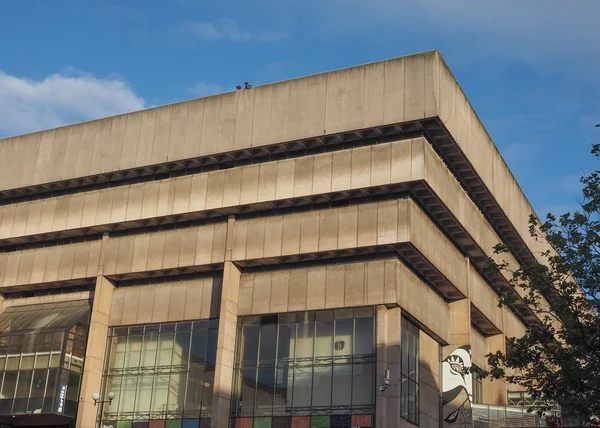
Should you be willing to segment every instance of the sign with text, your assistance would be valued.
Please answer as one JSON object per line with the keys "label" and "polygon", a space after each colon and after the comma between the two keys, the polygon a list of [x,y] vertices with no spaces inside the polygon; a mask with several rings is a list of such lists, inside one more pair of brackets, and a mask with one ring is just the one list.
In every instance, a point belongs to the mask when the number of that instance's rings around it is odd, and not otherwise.
{"label": "sign with text", "polygon": [[59,395],[58,402],[57,414],[63,414],[63,412],[65,401],[67,386],[66,384],[61,384],[60,389]]}

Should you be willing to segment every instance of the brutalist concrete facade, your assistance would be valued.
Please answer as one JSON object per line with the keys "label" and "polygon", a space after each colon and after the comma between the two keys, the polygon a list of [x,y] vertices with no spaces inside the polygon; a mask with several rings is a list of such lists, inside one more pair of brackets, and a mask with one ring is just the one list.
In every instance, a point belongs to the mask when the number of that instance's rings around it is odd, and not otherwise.
{"label": "brutalist concrete facade", "polygon": [[[507,279],[487,273],[484,264],[498,242],[527,245],[531,252],[519,256],[532,259],[542,244],[529,238],[527,220],[533,210],[438,51],[423,53],[0,140],[0,272],[1,312],[23,306],[88,299],[91,313],[80,383],[76,388],[76,416],[71,422],[50,405],[52,417],[28,405],[22,411],[5,413],[4,423],[26,426],[32,419],[80,427],[107,426],[319,426],[434,427],[470,423],[462,417],[449,423],[448,410],[455,410],[443,384],[444,364],[453,364],[463,348],[462,364],[486,368],[485,354],[504,349],[506,337],[520,336],[533,317],[519,301],[511,308],[497,308],[497,290]],[[336,357],[350,339],[340,340],[332,329],[331,346],[316,344],[330,333],[319,333],[319,318],[341,327],[343,318],[354,319],[352,338],[358,340],[359,310],[346,316],[342,308],[373,308],[373,352],[365,351],[360,364],[372,364],[372,398],[350,398],[336,410],[335,364],[359,364],[356,356]],[[135,369],[114,361],[111,352],[135,356],[136,343],[148,343],[164,331],[171,349],[168,393],[185,388],[187,399],[154,405],[159,383],[154,376],[150,387],[123,386],[126,379],[141,383],[142,354]],[[252,366],[258,377],[244,374],[242,355],[252,344],[241,339],[246,325],[267,325],[278,313],[277,332],[288,313],[298,314],[292,339],[277,347],[280,356],[296,344],[296,360],[264,362],[275,373],[261,378],[262,357]],[[316,364],[322,346],[329,348],[334,385],[325,407],[300,380],[298,349],[308,342],[296,332],[310,324],[313,350],[307,367]],[[192,353],[178,341],[188,329],[216,335],[200,365],[192,366]],[[500,381],[482,380],[474,400],[493,405],[507,405],[507,393],[517,389]],[[416,335],[417,367],[404,374],[404,333]],[[275,379],[282,371],[298,389],[296,407],[289,391]],[[203,398],[194,398],[193,370],[202,370]],[[268,354],[267,327],[259,327],[261,345]],[[110,389],[119,389],[113,403],[103,403]],[[97,391],[103,395],[96,406],[91,395]],[[317,370],[311,367],[311,383],[316,386]],[[156,357],[151,377],[161,368]],[[25,396],[30,404],[34,381]],[[403,393],[403,380],[414,388]],[[363,400],[358,414],[353,400]],[[4,331],[18,333],[16,323]]]}

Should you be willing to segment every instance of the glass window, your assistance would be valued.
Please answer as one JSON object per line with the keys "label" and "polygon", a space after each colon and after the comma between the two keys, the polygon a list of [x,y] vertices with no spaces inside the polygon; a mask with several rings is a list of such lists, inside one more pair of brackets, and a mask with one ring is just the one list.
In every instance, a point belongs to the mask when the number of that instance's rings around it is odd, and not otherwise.
{"label": "glass window", "polygon": [[419,375],[419,332],[418,328],[405,318],[402,318],[401,345],[401,417],[415,424],[419,424],[419,393],[418,389]]}
{"label": "glass window", "polygon": [[112,404],[103,407],[102,421],[165,420],[179,421],[185,418],[197,421],[202,417],[210,418],[212,394],[214,379],[214,364],[216,357],[217,322],[197,321],[112,328],[109,333],[105,376],[103,382],[103,394],[105,398],[110,391],[116,394]]}
{"label": "glass window", "polygon": [[[79,392],[79,379],[84,360],[89,322],[90,303],[86,300],[46,304],[15,306],[7,308],[0,316],[0,379],[2,383],[0,394],[0,415],[8,415],[14,413],[57,413],[58,409],[55,405],[55,399],[62,384],[68,385],[67,398],[62,414],[66,416],[74,416]],[[76,381],[70,383],[72,373]]]}
{"label": "glass window", "polygon": [[291,421],[285,417],[298,418],[318,414],[329,420],[329,415],[348,415],[344,420],[349,420],[352,414],[372,415],[374,411],[375,349],[374,337],[375,325],[373,308],[347,308],[340,310],[315,311],[255,317],[239,318],[238,339],[235,358],[234,391],[232,405],[232,416],[240,418],[239,423],[245,424],[251,421],[269,426],[285,421]]}

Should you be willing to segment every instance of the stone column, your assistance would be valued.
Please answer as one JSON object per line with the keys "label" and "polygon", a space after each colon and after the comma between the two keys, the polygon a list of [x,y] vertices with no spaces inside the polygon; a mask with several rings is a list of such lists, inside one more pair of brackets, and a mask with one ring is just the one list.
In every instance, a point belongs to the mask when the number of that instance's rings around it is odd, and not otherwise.
{"label": "stone column", "polygon": [[232,393],[234,356],[237,328],[238,303],[239,287],[241,272],[231,261],[231,256],[233,240],[233,230],[235,219],[230,217],[228,224],[225,259],[219,316],[219,326],[216,358],[215,377],[212,404],[211,428],[229,428],[230,408]]}
{"label": "stone column", "polygon": [[[487,377],[482,381],[483,391],[483,401],[487,404],[499,406],[507,406],[508,402],[507,391],[507,382],[503,379],[492,379],[491,377]],[[505,334],[498,334],[487,338],[488,348],[490,353],[494,353],[497,351],[505,352]]]}
{"label": "stone column", "polygon": [[[401,403],[400,398],[400,356],[401,334],[401,310],[398,306],[389,308],[381,304],[377,309],[377,356],[375,385],[376,391],[376,413],[375,418],[377,427],[396,427],[401,425],[400,412]],[[384,385],[385,369],[390,371],[389,384],[383,392],[378,389]]]}
{"label": "stone column", "polygon": [[108,331],[108,326],[114,285],[102,275],[104,266],[105,254],[109,237],[106,232],[103,237],[98,269],[98,275],[95,285],[86,352],[82,376],[76,423],[76,428],[89,428],[98,426],[96,421],[98,407],[94,405],[92,395],[96,392],[101,393],[101,388],[103,367]]}
{"label": "stone column", "polygon": [[101,393],[101,387],[104,357],[108,333],[108,323],[112,299],[113,288],[113,284],[103,276],[99,276],[96,281],[86,352],[80,392],[78,409],[76,423],[76,428],[88,428],[95,427],[97,422],[96,419],[98,407],[94,405],[92,395],[96,392]]}

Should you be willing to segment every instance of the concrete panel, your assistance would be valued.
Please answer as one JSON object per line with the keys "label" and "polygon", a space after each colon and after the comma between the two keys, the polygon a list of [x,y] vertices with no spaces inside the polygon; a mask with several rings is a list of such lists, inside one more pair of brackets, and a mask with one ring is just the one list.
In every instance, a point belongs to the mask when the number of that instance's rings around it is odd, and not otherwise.
{"label": "concrete panel", "polygon": [[351,179],[350,186],[353,188],[362,188],[370,186],[371,166],[371,147],[360,147],[352,150],[351,173]]}
{"label": "concrete panel", "polygon": [[198,265],[207,264],[211,262],[212,256],[212,246],[214,234],[214,225],[206,225],[208,226],[199,227],[197,231],[197,242],[196,249],[195,264]]}
{"label": "concrete panel", "polygon": [[397,58],[384,62],[384,100],[383,104],[384,108],[383,123],[387,123],[402,122],[405,118],[405,108],[404,104],[405,100],[405,58]]}
{"label": "concrete panel", "polygon": [[338,236],[338,225],[339,211],[335,210],[329,211],[321,211],[319,215],[319,235],[318,250],[321,251],[337,250]]}
{"label": "concrete panel", "polygon": [[133,168],[136,164],[136,155],[138,148],[138,141],[140,137],[141,122],[142,116],[142,112],[136,112],[134,113],[127,114],[127,118],[126,122],[120,161],[120,169]]}
{"label": "concrete panel", "polygon": [[326,299],[327,277],[327,267],[316,267],[308,270],[307,283],[307,310],[316,310],[325,308]]}
{"label": "concrete panel", "polygon": [[173,105],[168,149],[167,154],[167,160],[178,160],[184,158],[185,150],[185,143],[189,102],[184,102],[182,103],[178,103]]}
{"label": "concrete panel", "polygon": [[283,234],[282,253],[283,255],[290,254],[296,254],[300,252],[300,240],[301,234],[302,220],[301,216],[284,216]]}
{"label": "concrete panel", "polygon": [[301,214],[301,219],[300,253],[304,253],[317,252],[319,248],[319,236],[320,232],[319,228],[320,212],[305,212]]}
{"label": "concrete panel", "polygon": [[237,149],[251,146],[252,129],[254,114],[255,91],[243,91],[236,93],[237,99],[237,110],[235,128],[235,133],[233,141],[234,145],[233,149]]}
{"label": "concrete panel", "polygon": [[[46,178],[52,180],[57,180],[62,178],[62,174],[63,172],[62,167],[64,163],[70,130],[70,128],[68,127],[57,128],[52,147],[52,152],[50,156],[50,165],[54,166],[54,168],[50,168],[52,174]],[[13,158],[18,159],[23,157],[19,153],[15,153]],[[16,146],[17,151],[21,147],[26,148],[23,144]],[[15,176],[18,177],[18,172],[15,170]],[[17,163],[16,168],[21,168]]]}
{"label": "concrete panel", "polygon": [[281,82],[281,83],[273,86],[271,97],[271,113],[269,135],[269,141],[285,141],[289,138],[288,125],[290,118],[290,105],[293,101],[290,97],[291,86],[289,82]]}
{"label": "concrete panel", "polygon": [[253,292],[254,286],[254,275],[242,275],[240,281],[239,292],[238,311],[239,315],[248,315],[252,313]]}
{"label": "concrete panel", "polygon": [[339,216],[338,225],[339,229],[338,240],[338,248],[351,248],[357,246],[358,238],[358,206],[351,206],[349,207],[339,209]]}
{"label": "concrete panel", "polygon": [[384,104],[385,94],[384,90],[385,78],[385,63],[379,62],[378,63],[366,64],[364,67],[364,80],[365,84],[364,91],[364,127],[381,125],[384,120]]}
{"label": "concrete panel", "polygon": [[238,168],[234,168],[225,171],[224,183],[224,187],[223,206],[235,206],[239,205],[240,201],[242,180],[242,169]]}
{"label": "concrete panel", "polygon": [[307,269],[298,269],[290,271],[289,279],[289,284],[288,311],[299,311],[306,310],[307,296],[308,274]]}
{"label": "concrete panel", "polygon": [[[366,264],[365,272],[366,276],[366,294],[365,292],[366,299],[365,303],[368,305],[374,305],[386,301],[385,297],[384,289],[386,285],[385,267],[386,261],[378,261]],[[393,278],[395,283],[395,275]]]}
{"label": "concrete panel", "polygon": [[[49,181],[53,181],[53,174],[59,173],[53,169],[51,164],[50,164],[54,139],[57,130],[49,130],[47,131],[42,131],[41,136],[41,141],[35,166],[34,179],[36,183],[41,183]],[[2,156],[10,159],[10,153],[6,153]],[[8,171],[12,171],[12,167],[9,167]],[[13,180],[8,180],[6,181],[10,182]]]}
{"label": "concrete panel", "polygon": [[276,188],[276,173],[277,175],[276,165],[272,163],[264,163],[259,165],[259,177],[258,184],[257,201],[263,201],[272,200],[275,198]]}
{"label": "concrete panel", "polygon": [[208,174],[206,207],[207,209],[216,208],[222,206],[223,199],[224,183],[225,175],[224,171],[215,171]]}
{"label": "concrete panel", "polygon": [[366,304],[366,292],[365,269],[364,264],[359,263],[346,264],[345,280],[344,306],[350,307],[357,306],[361,306]]}
{"label": "concrete panel", "polygon": [[187,291],[188,284],[185,282],[176,282],[171,285],[170,292],[170,296],[168,314],[168,321],[180,321],[184,319]]}
{"label": "concrete panel", "polygon": [[264,256],[267,257],[281,255],[281,251],[283,235],[283,216],[272,216],[266,218],[265,228],[264,249]]}
{"label": "concrete panel", "polygon": [[188,230],[176,229],[165,234],[164,254],[162,267],[166,269],[167,268],[171,268],[178,267],[180,247],[181,246],[182,234]]}
{"label": "concrete panel", "polygon": [[326,285],[325,308],[339,308],[344,306],[345,272],[345,266],[341,265],[331,265],[327,266],[326,281]]}
{"label": "concrete panel", "polygon": [[262,314],[270,312],[271,281],[271,275],[256,274],[254,280],[254,289],[252,301],[252,313]]}
{"label": "concrete panel", "polygon": [[97,121],[97,130],[94,141],[92,154],[89,168],[86,175],[103,172],[103,166],[109,149],[111,128],[112,124],[112,118],[105,118]]}
{"label": "concrete panel", "polygon": [[[260,258],[263,257],[264,251],[264,243],[266,219],[265,218],[251,219],[248,224],[248,232],[246,244],[246,257],[250,259]],[[235,226],[237,228],[237,221]]]}
{"label": "concrete panel", "polygon": [[[277,162],[276,191],[275,199],[280,199],[291,198],[294,194],[295,160],[291,159]],[[248,193],[247,200],[250,200],[253,195]],[[247,168],[244,168],[244,175],[246,175]]]}
{"label": "concrete panel", "polygon": [[192,176],[192,183],[190,197],[190,203],[189,207],[190,211],[200,211],[205,209],[206,204],[206,200],[208,181],[208,174],[200,174]]}
{"label": "concrete panel", "polygon": [[303,195],[312,194],[314,159],[311,157],[303,157],[295,160],[294,179],[294,196],[297,197]]}
{"label": "concrete panel", "polygon": [[138,141],[138,146],[135,164],[138,165],[147,165],[151,164],[152,156],[152,151],[155,135],[155,129],[157,117],[157,108],[141,111],[141,122]]}
{"label": "concrete panel", "polygon": [[150,234],[141,234],[135,236],[134,241],[134,245],[132,262],[131,269],[132,272],[144,272],[147,268],[148,254],[150,243]]}
{"label": "concrete panel", "polygon": [[183,158],[189,158],[195,156],[201,153],[201,149],[204,109],[204,99],[196,99],[188,101],[188,109]]}
{"label": "concrete panel", "polygon": [[156,108],[156,122],[152,147],[151,164],[155,164],[167,161],[169,143],[171,131],[173,105],[167,105]]}
{"label": "concrete panel", "polygon": [[232,150],[234,146],[234,140],[236,125],[237,99],[238,95],[237,92],[231,92],[220,95],[221,101],[218,129],[217,152],[227,152]]}
{"label": "concrete panel", "polygon": [[203,298],[203,290],[204,288],[202,284],[203,281],[190,281],[187,285],[187,291],[184,312],[184,318],[188,320],[195,320],[201,318],[201,302]]}
{"label": "concrete panel", "polygon": [[306,132],[308,115],[309,115],[307,106],[309,98],[309,79],[296,79],[289,81],[289,103],[288,112],[289,118],[287,122],[287,132],[289,136],[297,136],[302,135]]}
{"label": "concrete panel", "polygon": [[106,150],[106,154],[102,160],[102,172],[106,172],[118,170],[120,169],[121,159],[121,155],[124,147],[125,135],[127,124],[127,115],[121,115],[112,117],[110,134]]}
{"label": "concrete panel", "polygon": [[339,151],[333,153],[332,172],[332,191],[341,191],[350,188],[352,164],[352,151]]}
{"label": "concrete panel", "polygon": [[273,85],[268,85],[266,86],[262,86],[252,89],[255,91],[254,112],[252,132],[252,147],[260,146],[268,143],[269,139],[271,124],[272,96]]}

